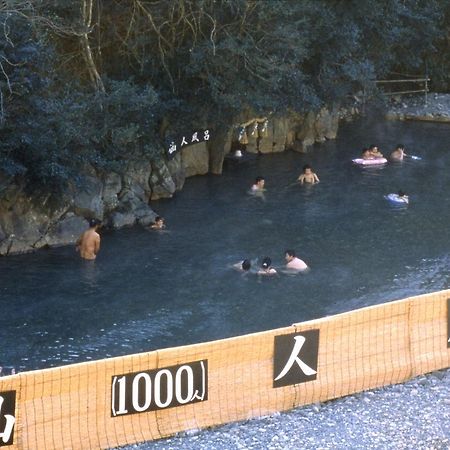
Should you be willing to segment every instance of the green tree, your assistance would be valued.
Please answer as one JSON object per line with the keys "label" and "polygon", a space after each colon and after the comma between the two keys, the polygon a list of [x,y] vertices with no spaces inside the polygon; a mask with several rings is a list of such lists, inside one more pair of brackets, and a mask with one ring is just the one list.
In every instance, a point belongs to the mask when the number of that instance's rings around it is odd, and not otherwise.
{"label": "green tree", "polygon": [[444,88],[449,88],[449,49],[450,5],[444,0],[147,0],[48,0],[44,1],[8,0],[0,5],[3,38],[0,42],[0,168],[6,173],[25,176],[34,183],[59,186],[89,165],[98,170],[120,169],[131,159],[143,154],[161,158],[161,123],[169,123],[173,129],[195,128],[229,122],[245,109],[259,114],[309,111],[332,102],[343,102],[361,89],[377,91],[373,80],[388,76],[392,72],[424,72],[427,64],[431,75]]}

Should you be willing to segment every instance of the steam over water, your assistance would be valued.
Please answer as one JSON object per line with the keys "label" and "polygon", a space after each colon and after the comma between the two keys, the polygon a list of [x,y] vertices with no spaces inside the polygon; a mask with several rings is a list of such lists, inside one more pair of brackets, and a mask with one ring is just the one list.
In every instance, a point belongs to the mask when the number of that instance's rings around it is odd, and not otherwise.
{"label": "steam over water", "polygon": [[[308,154],[286,153],[262,156],[245,164],[225,168],[224,175],[189,178],[183,190],[172,199],[155,202],[151,206],[166,219],[167,231],[159,232],[136,228],[102,233],[102,247],[96,263],[81,262],[73,246],[0,259],[0,365],[23,371],[206,341],[274,328],[370,305],[449,287],[450,215],[450,126],[445,124],[397,123],[365,120],[342,126],[337,140],[318,145]],[[285,275],[262,279],[253,274],[241,275],[229,267],[246,257],[255,260],[270,255],[275,267],[283,265],[284,251],[293,247],[312,269],[305,275]],[[350,163],[363,147],[375,142],[386,155],[399,143],[405,144],[408,153],[424,157],[421,161],[406,160],[379,168],[361,168]],[[306,187],[292,185],[305,163],[311,164],[321,180],[318,185]],[[400,189],[411,195],[408,208],[393,207],[382,196]],[[247,195],[248,189],[257,175],[265,175],[267,191],[264,199]]]}

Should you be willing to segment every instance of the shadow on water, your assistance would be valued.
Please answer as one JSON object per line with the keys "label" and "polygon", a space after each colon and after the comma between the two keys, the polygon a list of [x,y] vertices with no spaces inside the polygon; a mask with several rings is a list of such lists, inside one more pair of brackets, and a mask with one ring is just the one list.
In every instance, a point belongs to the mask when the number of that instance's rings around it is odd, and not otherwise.
{"label": "shadow on water", "polygon": [[[448,287],[450,199],[445,193],[450,180],[448,149],[441,144],[448,141],[450,127],[440,124],[362,121],[342,126],[337,140],[318,145],[308,155],[291,152],[261,156],[245,164],[226,169],[223,176],[192,177],[173,199],[154,202],[152,207],[167,220],[168,231],[161,232],[135,228],[103,233],[101,251],[96,263],[80,261],[72,246],[0,259],[0,335],[2,346],[0,365],[14,366],[20,370],[40,368],[216,339],[269,329],[369,305]],[[270,256],[275,267],[282,268],[286,248],[293,248],[311,267],[310,273],[294,276],[282,273],[272,278],[261,278],[253,274],[239,274],[230,265],[247,257],[259,263],[264,256]],[[374,142],[387,154],[401,141],[411,153],[423,156],[422,160],[388,164],[379,168],[362,168],[350,163],[363,147]],[[295,182],[305,162],[311,164],[322,182],[313,186],[301,186]],[[410,195],[410,205],[405,208],[394,207],[383,196],[400,188]],[[257,175],[265,175],[267,190],[263,198],[248,195],[248,190]]]}

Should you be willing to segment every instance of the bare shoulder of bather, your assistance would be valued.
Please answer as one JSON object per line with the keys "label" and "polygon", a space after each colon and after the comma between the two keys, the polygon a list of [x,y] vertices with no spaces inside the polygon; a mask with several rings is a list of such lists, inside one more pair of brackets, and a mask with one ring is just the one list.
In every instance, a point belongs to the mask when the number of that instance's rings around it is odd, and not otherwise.
{"label": "bare shoulder of bather", "polygon": [[306,183],[311,184],[313,184],[319,182],[319,180],[316,174],[313,170],[309,164],[307,164],[303,166],[303,170],[301,175],[298,177],[298,181],[302,184]]}
{"label": "bare shoulder of bather", "polygon": [[84,259],[91,260],[95,259],[100,249],[100,236],[97,231],[97,226],[90,228],[81,235],[77,242],[77,249],[80,253],[80,256]]}

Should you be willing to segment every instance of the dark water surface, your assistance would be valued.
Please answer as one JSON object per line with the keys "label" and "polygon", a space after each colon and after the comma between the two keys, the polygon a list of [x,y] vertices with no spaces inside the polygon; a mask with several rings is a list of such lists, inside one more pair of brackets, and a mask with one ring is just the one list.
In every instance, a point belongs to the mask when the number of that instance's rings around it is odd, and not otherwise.
{"label": "dark water surface", "polygon": [[[450,218],[450,126],[445,124],[387,122],[364,119],[341,127],[337,140],[318,145],[307,155],[291,152],[262,156],[244,165],[226,169],[223,176],[191,177],[175,198],[152,203],[154,210],[165,217],[168,231],[160,232],[134,228],[103,234],[101,251],[95,263],[80,261],[72,246],[0,259],[0,365],[28,370],[212,340],[284,326],[365,306],[447,288],[449,284]],[[229,267],[241,259],[270,256],[275,266],[282,266],[285,248],[293,248],[311,267],[309,274],[261,279],[253,274],[241,275]],[[375,142],[387,154],[399,142],[404,143],[411,154],[421,155],[423,160],[389,164],[381,168],[363,168],[352,165],[351,158],[359,156],[361,147]],[[305,163],[311,163],[322,181],[319,185],[307,187],[292,185]],[[410,206],[403,209],[390,205],[382,196],[404,189],[410,196]],[[246,194],[256,175],[266,176],[266,200]]]}

